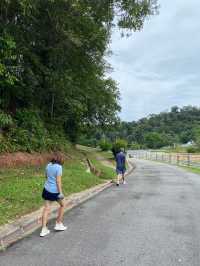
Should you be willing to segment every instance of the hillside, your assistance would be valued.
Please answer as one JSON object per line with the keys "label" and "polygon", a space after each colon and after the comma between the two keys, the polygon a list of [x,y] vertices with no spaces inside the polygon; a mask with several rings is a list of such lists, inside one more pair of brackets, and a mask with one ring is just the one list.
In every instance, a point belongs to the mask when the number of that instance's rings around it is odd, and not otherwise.
{"label": "hillside", "polygon": [[156,115],[152,114],[145,118],[143,118],[136,122],[126,123],[128,122],[121,123],[120,127],[121,137],[127,138],[131,142],[135,142],[144,145],[151,148],[153,146],[150,139],[157,138],[157,147],[171,145],[174,143],[187,143],[188,141],[195,140],[196,136],[196,131],[200,124],[200,108],[189,106],[179,108],[175,106],[171,108],[171,111],[167,112],[162,112]]}
{"label": "hillside", "polygon": [[[124,139],[128,141],[128,144],[134,148],[160,148],[164,146],[168,146],[176,144],[183,144],[188,142],[192,140],[198,143],[198,139],[200,138],[200,108],[195,107],[191,106],[186,106],[182,108],[175,106],[168,112],[162,112],[159,114],[152,114],[147,117],[143,118],[138,121],[127,122],[123,121],[118,123],[106,130],[102,131],[99,127],[93,134],[96,138],[91,140],[90,136],[85,136],[85,139],[89,144],[89,138],[92,144],[98,144],[99,140],[106,137],[109,141],[114,142],[118,138]],[[82,136],[81,141],[85,140]]]}

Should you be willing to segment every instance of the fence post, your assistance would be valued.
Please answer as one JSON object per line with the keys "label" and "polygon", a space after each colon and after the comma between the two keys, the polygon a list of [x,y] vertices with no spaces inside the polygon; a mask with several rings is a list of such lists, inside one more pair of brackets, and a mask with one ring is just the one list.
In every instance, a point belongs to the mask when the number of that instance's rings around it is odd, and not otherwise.
{"label": "fence post", "polygon": [[169,154],[169,162],[171,165],[172,161],[172,156],[173,155]]}
{"label": "fence post", "polygon": [[190,154],[188,154],[187,159],[187,165],[190,166],[190,160],[191,162],[190,158]]}
{"label": "fence post", "polygon": [[179,158],[180,160],[178,153],[177,155],[177,163],[179,166]]}

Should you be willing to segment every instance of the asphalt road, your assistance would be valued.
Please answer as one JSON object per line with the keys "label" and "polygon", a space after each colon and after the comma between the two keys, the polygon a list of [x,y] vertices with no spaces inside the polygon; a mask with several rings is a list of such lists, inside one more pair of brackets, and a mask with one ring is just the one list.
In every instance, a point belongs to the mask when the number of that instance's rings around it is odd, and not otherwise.
{"label": "asphalt road", "polygon": [[[133,174],[128,178],[128,184],[110,188],[91,200],[72,210],[65,215],[65,222],[68,226],[68,230],[64,232],[53,232],[45,238],[41,239],[38,231],[21,241],[11,247],[5,252],[0,254],[0,266],[7,266],[112,266],[174,266],[178,265],[191,266],[200,266],[200,176],[189,173],[179,168],[163,164],[155,163],[144,161],[137,161],[137,167]],[[53,228],[53,222],[49,226]]]}

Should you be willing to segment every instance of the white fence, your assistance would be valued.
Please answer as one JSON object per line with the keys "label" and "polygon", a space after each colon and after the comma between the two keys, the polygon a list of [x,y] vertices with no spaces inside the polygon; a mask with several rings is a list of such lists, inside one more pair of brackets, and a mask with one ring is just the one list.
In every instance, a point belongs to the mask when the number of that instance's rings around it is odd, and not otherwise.
{"label": "white fence", "polygon": [[149,160],[162,162],[179,165],[191,167],[196,167],[200,168],[200,154],[179,153],[171,153],[159,151],[147,150],[130,150],[129,152],[128,150],[129,157],[131,157],[139,159],[144,159]]}

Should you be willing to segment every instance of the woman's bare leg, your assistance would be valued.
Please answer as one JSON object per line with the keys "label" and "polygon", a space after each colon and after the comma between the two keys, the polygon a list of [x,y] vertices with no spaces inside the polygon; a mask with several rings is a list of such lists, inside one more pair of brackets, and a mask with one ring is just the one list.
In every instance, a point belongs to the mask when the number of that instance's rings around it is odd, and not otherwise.
{"label": "woman's bare leg", "polygon": [[64,214],[64,206],[65,208],[64,200],[59,200],[58,203],[60,206],[58,210],[58,215],[56,221],[58,223],[62,223]]}
{"label": "woman's bare leg", "polygon": [[51,205],[50,201],[45,200],[45,203],[42,216],[42,227],[46,227],[47,225],[49,215],[51,207]]}

